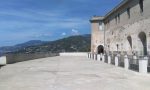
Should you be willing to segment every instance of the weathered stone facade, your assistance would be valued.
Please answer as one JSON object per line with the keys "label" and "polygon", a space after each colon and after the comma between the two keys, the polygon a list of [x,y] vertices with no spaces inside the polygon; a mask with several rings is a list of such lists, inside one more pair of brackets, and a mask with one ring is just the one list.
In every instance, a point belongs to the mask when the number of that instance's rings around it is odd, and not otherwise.
{"label": "weathered stone facade", "polygon": [[103,48],[98,48],[101,46],[103,46],[106,52],[112,52],[116,51],[129,54],[146,55],[150,55],[150,8],[150,0],[123,0],[120,4],[107,14],[103,17],[94,16],[90,21],[92,26],[92,33],[91,52],[94,53],[103,53],[101,52]]}

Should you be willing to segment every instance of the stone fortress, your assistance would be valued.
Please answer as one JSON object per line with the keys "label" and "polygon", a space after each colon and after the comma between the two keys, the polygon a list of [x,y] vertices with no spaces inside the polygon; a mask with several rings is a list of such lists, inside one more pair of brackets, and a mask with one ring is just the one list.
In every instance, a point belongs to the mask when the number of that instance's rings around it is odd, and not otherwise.
{"label": "stone fortress", "polygon": [[149,10],[150,4],[150,0],[122,0],[121,3],[114,8],[108,13],[104,16],[93,16],[90,21],[91,23],[92,30],[91,43],[91,51],[92,52],[88,53],[88,58],[89,58],[100,61],[117,66],[124,67],[125,69],[129,69],[140,72],[141,73],[145,73],[150,72],[150,8]]}
{"label": "stone fortress", "polygon": [[91,52],[94,53],[100,54],[101,53],[110,53],[117,52],[123,54],[133,55],[144,56],[150,55],[150,0],[123,0],[120,4],[113,9],[103,17],[99,16],[93,16],[91,20],[90,19],[92,29],[91,48]]}

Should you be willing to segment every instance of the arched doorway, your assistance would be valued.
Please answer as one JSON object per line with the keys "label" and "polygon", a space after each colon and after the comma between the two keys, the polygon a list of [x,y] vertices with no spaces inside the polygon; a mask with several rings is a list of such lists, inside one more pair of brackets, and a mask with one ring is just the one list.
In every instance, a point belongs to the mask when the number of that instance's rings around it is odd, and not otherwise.
{"label": "arched doorway", "polygon": [[99,45],[97,49],[98,54],[103,54],[104,52],[104,47],[101,45]]}
{"label": "arched doorway", "polygon": [[140,32],[138,36],[142,44],[141,49],[141,51],[143,55],[147,55],[147,41],[146,34],[144,32]]}

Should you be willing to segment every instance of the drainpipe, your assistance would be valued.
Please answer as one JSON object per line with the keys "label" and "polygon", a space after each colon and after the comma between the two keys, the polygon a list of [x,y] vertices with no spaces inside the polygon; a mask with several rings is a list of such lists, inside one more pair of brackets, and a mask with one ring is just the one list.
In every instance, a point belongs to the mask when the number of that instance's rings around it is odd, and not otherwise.
{"label": "drainpipe", "polygon": [[104,33],[104,56],[106,54],[106,50],[105,39],[105,28],[104,23],[103,21],[103,25]]}

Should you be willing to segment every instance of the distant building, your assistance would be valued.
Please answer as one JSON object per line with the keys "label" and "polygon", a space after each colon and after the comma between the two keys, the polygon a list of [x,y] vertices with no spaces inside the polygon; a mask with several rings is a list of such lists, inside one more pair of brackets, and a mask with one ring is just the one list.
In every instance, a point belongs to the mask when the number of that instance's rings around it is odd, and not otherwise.
{"label": "distant building", "polygon": [[150,0],[123,0],[120,4],[113,9],[103,17],[97,16],[93,16],[91,20],[90,20],[92,28],[91,50],[91,52],[96,53],[102,53],[107,52],[105,53],[112,52],[117,52],[130,54],[145,55],[150,55]]}

